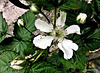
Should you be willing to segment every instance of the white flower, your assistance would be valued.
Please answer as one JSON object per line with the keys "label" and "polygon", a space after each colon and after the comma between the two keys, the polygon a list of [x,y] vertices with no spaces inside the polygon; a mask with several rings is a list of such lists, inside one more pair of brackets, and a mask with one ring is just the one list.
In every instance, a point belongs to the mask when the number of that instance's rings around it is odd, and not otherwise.
{"label": "white flower", "polygon": [[66,36],[73,33],[80,34],[81,34],[80,31],[80,27],[77,25],[72,25],[67,28],[64,30],[63,28],[65,24],[66,18],[66,13],[64,12],[60,12],[60,17],[57,19],[56,24],[56,29],[55,27],[54,29],[52,24],[49,24],[39,19],[36,20],[35,23],[36,28],[43,32],[50,33],[50,35],[46,36],[39,35],[34,38],[33,42],[35,46],[41,48],[41,49],[45,49],[50,46],[53,40],[58,42],[58,45],[57,45],[60,50],[62,50],[63,54],[64,52],[64,57],[65,59],[69,59],[72,58],[73,54],[73,50],[77,51],[78,49],[78,45],[74,43],[70,40],[63,38]]}
{"label": "white flower", "polygon": [[78,22],[82,24],[85,23],[87,16],[85,13],[80,13],[77,17],[77,21],[80,21]]}

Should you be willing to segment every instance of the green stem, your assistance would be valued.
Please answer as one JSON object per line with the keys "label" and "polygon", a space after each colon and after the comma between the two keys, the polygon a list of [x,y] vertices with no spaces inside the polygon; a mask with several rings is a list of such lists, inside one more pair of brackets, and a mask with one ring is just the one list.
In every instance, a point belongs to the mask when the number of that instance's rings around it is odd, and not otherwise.
{"label": "green stem", "polygon": [[55,8],[54,19],[54,29],[56,26],[56,16],[57,8]]}
{"label": "green stem", "polygon": [[40,56],[41,56],[44,51],[44,49],[36,58],[32,63],[36,62]]}
{"label": "green stem", "polygon": [[45,14],[41,11],[40,12],[47,20],[49,24],[50,22],[50,21]]}

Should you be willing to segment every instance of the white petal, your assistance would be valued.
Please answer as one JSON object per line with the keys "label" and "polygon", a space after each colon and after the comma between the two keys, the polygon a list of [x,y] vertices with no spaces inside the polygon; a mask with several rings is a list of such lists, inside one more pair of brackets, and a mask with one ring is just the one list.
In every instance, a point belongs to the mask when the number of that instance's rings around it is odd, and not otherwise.
{"label": "white petal", "polygon": [[67,34],[68,35],[74,33],[76,33],[80,35],[81,34],[80,31],[80,27],[77,25],[73,25],[69,26],[69,27],[65,29]]}
{"label": "white petal", "polygon": [[67,14],[64,12],[60,11],[60,16],[57,20],[56,22],[56,26],[59,28],[63,27],[65,25],[66,17]]}
{"label": "white petal", "polygon": [[24,63],[22,62],[26,62],[23,60],[19,60],[14,64],[18,65]]}
{"label": "white petal", "polygon": [[[78,49],[78,45],[74,43],[70,40],[68,40],[64,39],[61,43],[58,43],[58,48],[59,46],[60,50],[62,50],[64,54],[64,58],[67,59],[68,59],[72,58],[73,54],[73,51],[74,49],[76,51]],[[73,49],[73,50],[72,50],[72,49]]]}
{"label": "white petal", "polygon": [[23,68],[24,67],[18,66],[9,66],[12,67],[14,69],[19,70]]}
{"label": "white petal", "polygon": [[64,52],[64,57],[66,60],[72,58],[73,54],[73,50],[67,47],[68,46],[64,47],[62,43],[58,43],[58,46],[61,51],[62,49],[63,54]]}
{"label": "white petal", "polygon": [[80,20],[80,23],[84,23],[87,17],[88,16],[84,13],[80,13],[77,17],[77,21]]}
{"label": "white petal", "polygon": [[53,28],[53,25],[51,24],[49,24],[39,19],[38,18],[35,22],[35,24],[36,28],[43,32],[52,32]]}
{"label": "white petal", "polygon": [[35,46],[40,48],[45,49],[49,46],[50,46],[54,37],[50,36],[45,36],[39,35],[35,37],[33,41],[33,42],[35,45]]}
{"label": "white petal", "polygon": [[78,50],[78,46],[75,42],[74,44],[73,41],[65,39],[64,39],[62,43],[64,47],[65,45],[65,48],[67,44],[67,47],[72,49],[76,51]]}

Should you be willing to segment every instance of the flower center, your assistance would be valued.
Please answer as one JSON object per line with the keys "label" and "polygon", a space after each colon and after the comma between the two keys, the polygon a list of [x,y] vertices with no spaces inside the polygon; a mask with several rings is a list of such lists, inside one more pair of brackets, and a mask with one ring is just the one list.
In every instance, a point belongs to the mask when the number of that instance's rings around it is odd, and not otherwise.
{"label": "flower center", "polygon": [[57,37],[61,37],[63,35],[63,31],[61,30],[56,30],[55,35]]}
{"label": "flower center", "polygon": [[63,39],[64,37],[63,29],[54,29],[53,32],[50,33],[50,35],[54,36],[54,40],[57,41],[59,41]]}

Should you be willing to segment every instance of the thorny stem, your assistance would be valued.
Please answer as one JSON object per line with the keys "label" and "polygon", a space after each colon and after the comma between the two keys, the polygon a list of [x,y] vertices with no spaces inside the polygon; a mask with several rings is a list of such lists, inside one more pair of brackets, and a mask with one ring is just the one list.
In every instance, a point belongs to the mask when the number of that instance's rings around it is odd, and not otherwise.
{"label": "thorny stem", "polygon": [[36,58],[33,62],[33,63],[37,61],[40,56],[41,56],[44,51],[44,49]]}
{"label": "thorny stem", "polygon": [[54,29],[56,26],[56,16],[57,8],[55,8],[54,19]]}
{"label": "thorny stem", "polygon": [[41,11],[40,12],[47,20],[49,24],[50,22],[50,21],[46,15]]}

